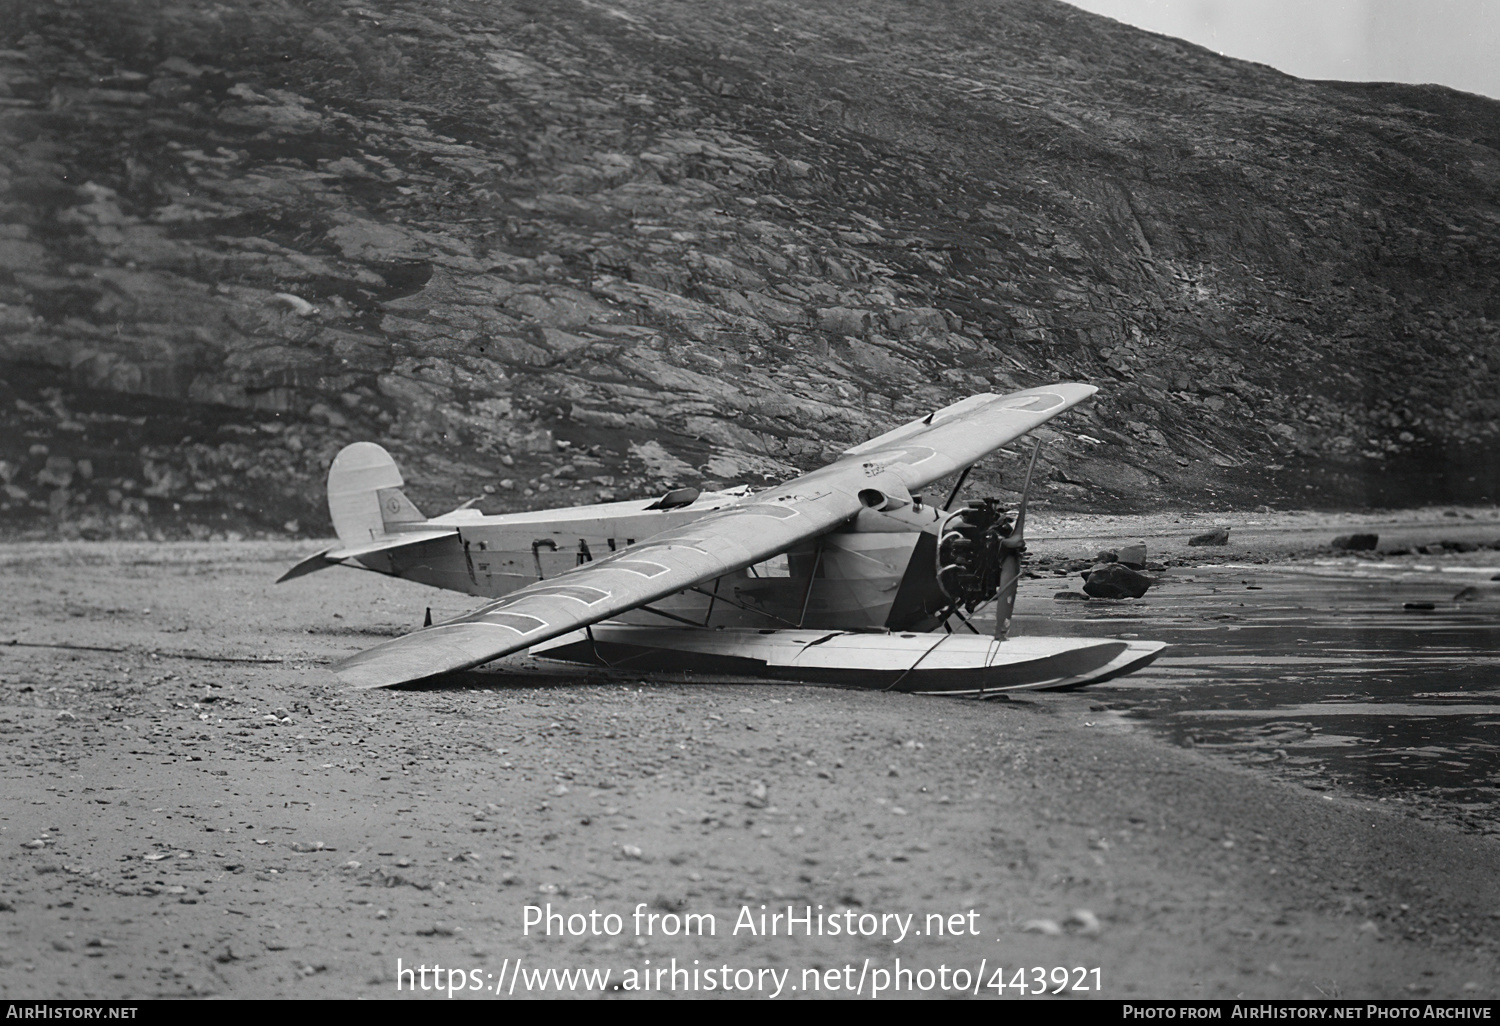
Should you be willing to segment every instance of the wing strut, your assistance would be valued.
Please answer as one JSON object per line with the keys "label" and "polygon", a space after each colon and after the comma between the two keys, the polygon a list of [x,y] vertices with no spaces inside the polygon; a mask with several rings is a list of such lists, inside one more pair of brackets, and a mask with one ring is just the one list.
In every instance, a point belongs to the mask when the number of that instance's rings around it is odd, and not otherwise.
{"label": "wing strut", "polygon": [[695,586],[687,590],[712,598],[716,598],[738,609],[781,622],[791,629],[799,626],[784,618],[765,610],[757,609],[731,598],[727,595],[717,593],[717,589],[712,593]]}
{"label": "wing strut", "polygon": [[807,587],[805,591],[802,608],[797,627],[803,627],[817,573],[820,566],[823,553],[823,546],[821,538],[817,545],[817,549],[814,563],[811,569]]}
{"label": "wing strut", "polygon": [[[964,626],[968,628],[970,632],[977,634],[981,633],[973,625],[969,618],[966,617],[954,606],[949,615],[957,617]],[[947,624],[946,618],[943,624]]]}
{"label": "wing strut", "polygon": [[592,625],[586,625],[584,629],[589,642],[591,651],[597,661],[607,668],[612,669],[615,667],[610,663],[599,653],[597,646],[592,630]]}
{"label": "wing strut", "polygon": [[970,464],[964,468],[943,506],[942,509],[948,509],[956,499],[967,480],[974,464]]}
{"label": "wing strut", "polygon": [[1010,629],[1021,571],[1021,558],[1025,550],[1024,530],[1030,489],[1041,443],[1039,438],[1034,447],[1024,484],[1021,501],[1012,534],[1001,542],[1003,551],[999,569],[1000,584],[997,591],[996,603],[995,639],[1004,640]]}
{"label": "wing strut", "polygon": [[937,641],[920,655],[916,660],[888,685],[882,691],[892,691],[913,671],[945,641],[953,636],[951,631],[939,637]]}

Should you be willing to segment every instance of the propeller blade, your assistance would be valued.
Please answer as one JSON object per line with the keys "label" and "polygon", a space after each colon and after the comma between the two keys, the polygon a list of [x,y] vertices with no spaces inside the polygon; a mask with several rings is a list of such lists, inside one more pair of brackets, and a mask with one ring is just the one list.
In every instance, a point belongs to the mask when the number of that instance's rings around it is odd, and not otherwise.
{"label": "propeller blade", "polygon": [[1004,640],[1008,634],[1012,618],[1020,575],[1021,559],[1019,549],[1006,549],[1001,558],[999,572],[1001,584],[996,597],[995,624],[994,637],[998,640]]}
{"label": "propeller blade", "polygon": [[1001,543],[1004,550],[1000,560],[999,575],[1000,582],[996,597],[996,614],[994,636],[997,641],[1006,639],[1011,625],[1021,571],[1022,554],[1025,550],[1024,529],[1029,496],[1035,467],[1042,442],[1038,438],[1029,463],[1015,525],[1010,536]]}

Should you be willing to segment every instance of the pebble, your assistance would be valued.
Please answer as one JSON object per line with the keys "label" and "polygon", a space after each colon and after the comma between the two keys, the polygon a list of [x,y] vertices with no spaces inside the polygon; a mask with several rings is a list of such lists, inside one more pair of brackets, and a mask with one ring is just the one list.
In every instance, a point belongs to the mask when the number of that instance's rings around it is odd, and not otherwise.
{"label": "pebble", "polygon": [[1078,927],[1076,931],[1080,936],[1098,936],[1103,928],[1100,921],[1092,911],[1084,908],[1080,908],[1072,911],[1067,922]]}
{"label": "pebble", "polygon": [[304,318],[312,316],[317,313],[317,308],[301,297],[289,293],[281,292],[275,294],[274,298],[296,315]]}

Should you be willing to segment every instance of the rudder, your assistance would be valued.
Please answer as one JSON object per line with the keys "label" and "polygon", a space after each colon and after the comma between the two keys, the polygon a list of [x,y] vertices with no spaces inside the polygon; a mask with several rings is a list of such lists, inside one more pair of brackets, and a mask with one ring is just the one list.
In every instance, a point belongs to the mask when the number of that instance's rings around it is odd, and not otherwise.
{"label": "rudder", "polygon": [[328,508],[337,536],[346,547],[370,542],[386,535],[390,525],[423,522],[428,518],[399,490],[404,482],[395,461],[382,446],[371,442],[358,442],[347,446],[338,453],[330,467],[327,484]]}

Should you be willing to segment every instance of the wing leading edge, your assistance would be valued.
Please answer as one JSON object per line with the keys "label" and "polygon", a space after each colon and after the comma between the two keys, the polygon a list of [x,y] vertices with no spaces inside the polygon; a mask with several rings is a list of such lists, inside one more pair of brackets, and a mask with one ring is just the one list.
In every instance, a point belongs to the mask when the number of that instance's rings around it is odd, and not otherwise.
{"label": "wing leading edge", "polygon": [[1085,400],[1098,391],[1096,386],[1078,383],[1059,383],[1004,395],[975,395],[852,449],[841,461],[818,473],[847,465],[881,467],[898,477],[907,488],[915,491],[971,464]]}
{"label": "wing leading edge", "polygon": [[359,688],[386,687],[477,666],[759,562],[832,529],[858,513],[869,491],[915,490],[972,463],[1092,395],[1097,389],[1085,384],[1058,384],[1006,395],[977,395],[854,449],[833,464],[606,557],[518,590],[464,616],[393,640],[356,655],[333,668],[344,680]]}

